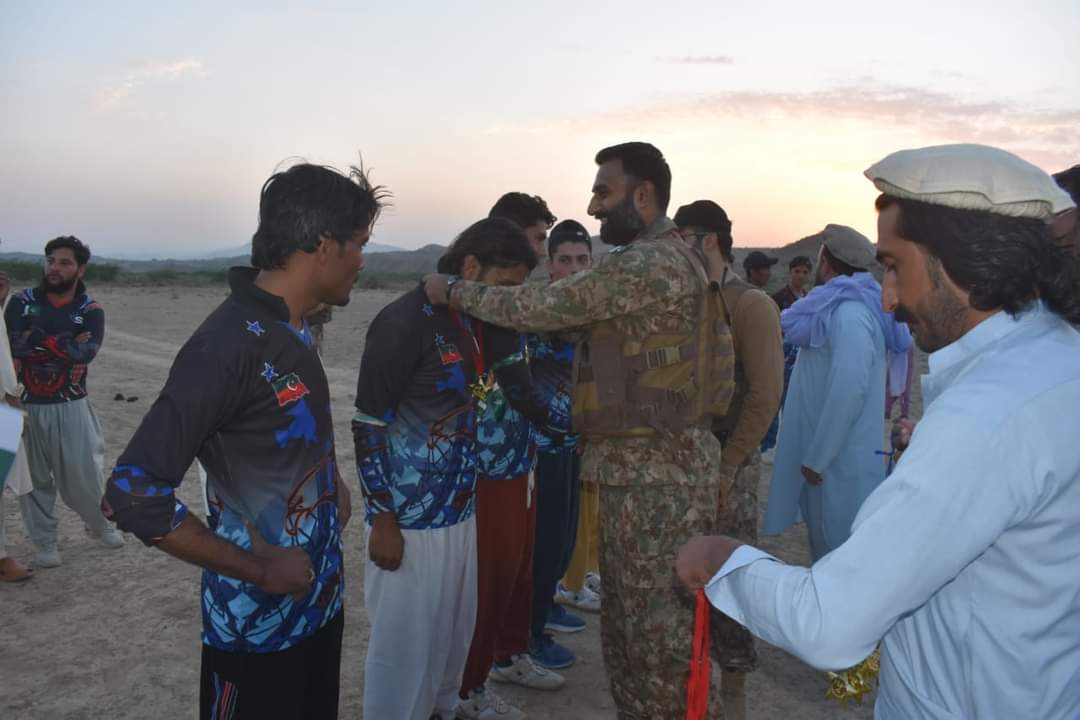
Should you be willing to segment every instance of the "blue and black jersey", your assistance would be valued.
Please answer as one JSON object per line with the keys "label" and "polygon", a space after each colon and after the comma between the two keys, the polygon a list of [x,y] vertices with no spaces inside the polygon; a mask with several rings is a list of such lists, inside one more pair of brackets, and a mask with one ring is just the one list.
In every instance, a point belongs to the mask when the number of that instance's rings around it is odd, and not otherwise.
{"label": "blue and black jersey", "polygon": [[43,286],[22,291],[11,298],[4,313],[13,357],[24,390],[22,401],[29,404],[54,404],[86,398],[88,365],[95,357],[103,342],[105,319],[103,310],[86,292],[85,287],[80,280],[73,301],[58,307]]}
{"label": "blue and black jersey", "polygon": [[[498,372],[504,369],[485,401],[478,419],[477,437],[478,453],[478,473],[481,478],[498,480],[511,479],[528,473],[534,468],[536,447],[535,435],[539,435],[540,431],[535,431],[526,414],[518,409],[522,394],[544,409],[542,417],[544,423],[548,424],[548,414],[530,379],[516,383],[505,375],[515,369],[522,368],[528,377],[529,372],[524,335],[513,335],[514,344],[508,347],[512,352],[501,359],[493,368]],[[497,328],[484,325],[493,333]]]}
{"label": "blue and black jersey", "polygon": [[286,650],[328,623],[341,610],[344,580],[337,498],[337,471],[328,382],[306,326],[300,331],[288,324],[289,310],[282,299],[255,287],[253,268],[233,268],[228,275],[233,294],[208,317],[177,354],[165,386],[121,456],[107,484],[103,509],[121,529],[135,534],[148,545],[160,540],[181,522],[188,512],[174,491],[196,457],[206,470],[210,529],[224,539],[250,551],[249,522],[273,545],[302,548],[309,554],[316,576],[309,594],[299,602],[287,595],[269,595],[250,584],[205,570],[202,579],[203,643],[230,652],[258,653]]}
{"label": "blue and black jersey", "polygon": [[494,373],[504,394],[487,393],[482,405],[487,409],[506,400],[540,426],[547,427],[547,409],[533,393],[527,365],[516,333],[480,323],[447,307],[430,305],[420,286],[387,305],[370,324],[358,379],[356,401],[357,413],[352,424],[360,485],[366,503],[368,523],[376,513],[394,512],[402,529],[426,529],[452,526],[472,516],[478,460],[477,431],[477,398],[472,389],[486,383],[478,383],[478,368]]}
{"label": "blue and black jersey", "polygon": [[572,373],[575,351],[575,343],[529,333],[527,337],[527,346],[533,383],[542,400],[549,408],[549,423],[556,430],[567,435],[561,444],[544,433],[537,433],[536,440],[538,452],[557,452],[573,449],[576,444],[576,436],[570,435],[572,414]]}

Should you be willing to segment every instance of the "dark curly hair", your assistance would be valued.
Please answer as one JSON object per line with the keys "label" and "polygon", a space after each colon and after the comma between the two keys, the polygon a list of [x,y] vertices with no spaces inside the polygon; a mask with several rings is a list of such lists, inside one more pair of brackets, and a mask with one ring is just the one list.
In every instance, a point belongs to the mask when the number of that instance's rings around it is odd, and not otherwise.
{"label": "dark curly hair", "polygon": [[551,212],[543,198],[538,195],[531,195],[521,192],[508,192],[501,197],[490,210],[488,218],[502,217],[513,221],[524,229],[538,223],[543,223],[548,229],[554,224],[557,218]]}
{"label": "dark curly hair", "polygon": [[521,264],[531,271],[536,267],[538,260],[521,227],[513,221],[503,218],[486,218],[469,226],[452,242],[446,253],[438,261],[437,269],[439,273],[461,275],[466,256],[474,255],[484,270],[490,267],[509,267]]}
{"label": "dark curly hair", "polygon": [[259,210],[259,225],[252,239],[251,264],[257,268],[267,270],[280,269],[295,251],[314,252],[322,236],[327,235],[343,246],[351,239],[352,232],[372,227],[390,194],[383,187],[370,185],[363,168],[351,166],[347,175],[331,167],[300,163],[271,176],[262,186]]}
{"label": "dark curly hair", "polygon": [[75,236],[60,236],[51,240],[46,244],[44,253],[47,258],[50,255],[57,249],[70,249],[79,267],[85,266],[89,261],[91,257],[91,252],[89,247]]}
{"label": "dark curly hair", "polygon": [[1080,324],[1080,265],[1074,255],[1054,241],[1049,225],[1038,219],[1012,217],[984,211],[957,209],[884,194],[877,198],[875,206],[880,211],[894,205],[899,206],[898,235],[923,247],[931,257],[937,260],[953,283],[968,293],[971,307],[986,312],[1000,308],[1014,316],[1035,300],[1042,300],[1049,309],[1074,326]]}

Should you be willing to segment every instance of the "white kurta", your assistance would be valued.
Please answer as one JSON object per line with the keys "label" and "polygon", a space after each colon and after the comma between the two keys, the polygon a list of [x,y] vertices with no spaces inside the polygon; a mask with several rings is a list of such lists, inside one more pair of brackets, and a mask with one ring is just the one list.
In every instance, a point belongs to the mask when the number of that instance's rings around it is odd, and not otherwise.
{"label": "white kurta", "polygon": [[[799,511],[807,524],[813,559],[818,559],[847,540],[852,522],[864,501],[885,478],[886,464],[883,450],[886,361],[885,339],[876,315],[861,302],[852,300],[837,305],[829,322],[828,341],[823,347],[800,347],[785,401],[763,529],[764,534],[779,534],[796,521]],[[807,484],[800,470],[803,464],[821,474],[825,480],[819,487]]]}
{"label": "white kurta", "polygon": [[[14,368],[4,315],[0,307],[0,394],[0,401],[3,401],[3,395],[21,396],[22,389]],[[0,495],[6,489],[17,496],[30,492],[33,488],[24,443],[20,443],[15,459],[6,478],[0,478]]]}
{"label": "white kurta", "polygon": [[1074,720],[1080,716],[1080,445],[1075,418],[1080,402],[1080,333],[1039,305],[1016,320],[1000,312],[930,358],[930,373],[922,381],[927,408],[908,449],[894,472],[866,502],[856,518],[850,540],[809,569],[785,566],[754,547],[740,547],[711,581],[706,591],[713,604],[760,636],[820,668],[839,669],[857,664],[882,640],[881,683],[874,714],[880,719],[1027,718]]}

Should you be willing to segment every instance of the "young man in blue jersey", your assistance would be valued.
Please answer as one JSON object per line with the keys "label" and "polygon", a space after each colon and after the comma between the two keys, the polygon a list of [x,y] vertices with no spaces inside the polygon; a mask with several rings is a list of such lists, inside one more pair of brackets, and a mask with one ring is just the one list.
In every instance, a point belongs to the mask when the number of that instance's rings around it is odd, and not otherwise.
{"label": "young man in blue jersey", "polygon": [[[553,639],[546,631],[574,632],[585,629],[584,621],[553,602],[560,580],[568,568],[575,544],[580,507],[581,490],[579,449],[572,435],[562,444],[554,443],[541,434],[537,439],[537,477],[536,543],[534,555],[534,587],[530,642],[530,656],[535,663],[549,669],[568,667],[576,660],[573,652]],[[534,383],[552,407],[552,424],[570,433],[572,376],[575,343],[553,336],[528,334],[528,346]],[[553,283],[592,267],[591,238],[585,227],[575,220],[564,220],[553,227],[548,238],[546,265]],[[592,609],[598,611],[600,605],[597,601]]]}
{"label": "young man in blue jersey", "polygon": [[[383,194],[355,167],[347,176],[331,168],[300,164],[271,176],[261,191],[258,228],[252,240],[252,268],[233,268],[228,275],[232,293],[204,322],[178,353],[163,391],[142,422],[109,479],[102,509],[119,527],[181,559],[202,567],[203,644],[199,708],[202,720],[282,718],[335,719],[338,711],[344,580],[341,534],[349,515],[349,494],[338,473],[328,383],[304,318],[321,303],[344,306],[363,263],[362,253],[380,209]],[[176,488],[196,457],[207,472],[209,528],[176,497]]]}
{"label": "young man in blue jersey", "polygon": [[[478,542],[478,513],[485,513],[485,522],[496,522],[501,516],[484,505],[488,494],[477,488],[477,470],[498,462],[515,466],[525,458],[477,445],[478,419],[526,417],[542,427],[548,426],[548,408],[533,395],[517,333],[478,323],[456,311],[430,305],[420,286],[385,307],[369,326],[359,377],[353,430],[359,477],[367,511],[369,561],[365,570],[365,602],[371,628],[365,671],[364,717],[413,719],[452,718],[477,624],[478,604],[486,608],[493,599],[484,582],[491,551],[511,553],[508,542]],[[440,262],[440,269],[464,278],[494,284],[520,284],[537,262],[523,232],[510,221],[487,218],[469,227],[456,239]],[[506,706],[492,693],[480,696],[487,710]],[[523,517],[527,494],[521,486],[520,509],[506,508],[517,520]]]}
{"label": "young man in blue jersey", "polygon": [[57,544],[58,518],[55,507],[57,495],[81,517],[89,533],[108,549],[123,546],[123,537],[108,524],[98,508],[103,487],[104,437],[87,395],[88,366],[95,358],[103,342],[105,319],[103,310],[87,293],[83,282],[91,250],[76,237],[66,236],[53,239],[45,247],[45,268],[41,284],[12,296],[4,313],[12,352],[23,387],[22,402],[28,412],[27,455],[34,490],[20,498],[21,511],[36,552],[33,565],[43,568],[57,567],[61,562]]}

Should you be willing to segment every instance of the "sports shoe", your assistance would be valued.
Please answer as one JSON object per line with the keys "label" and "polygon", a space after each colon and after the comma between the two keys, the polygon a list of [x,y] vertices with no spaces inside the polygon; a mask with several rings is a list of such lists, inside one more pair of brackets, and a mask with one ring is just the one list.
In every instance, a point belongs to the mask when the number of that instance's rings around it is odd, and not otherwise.
{"label": "sports shoe", "polygon": [[576,660],[575,654],[568,648],[556,642],[550,634],[545,633],[539,638],[531,639],[529,645],[529,656],[534,664],[547,669],[561,669],[571,666]]}
{"label": "sports shoe", "polygon": [[503,700],[490,688],[470,691],[468,698],[460,701],[455,711],[455,715],[458,720],[524,720],[525,714],[520,710],[508,704]]}
{"label": "sports shoe", "polygon": [[124,546],[125,542],[121,533],[112,527],[107,527],[98,538],[99,543],[104,547],[110,549],[116,549]]}
{"label": "sports shoe", "polygon": [[591,590],[598,598],[602,598],[602,585],[601,576],[597,573],[591,572],[586,574],[584,584],[585,588]]}
{"label": "sports shoe", "polygon": [[588,612],[600,612],[601,606],[601,598],[593,591],[587,587],[583,587],[581,591],[575,592],[566,588],[561,582],[557,587],[556,595],[555,599],[557,603],[561,603]]}
{"label": "sports shoe", "polygon": [[539,666],[531,659],[531,649],[529,654],[520,654],[512,657],[512,662],[505,667],[495,663],[488,677],[493,681],[516,684],[525,687],[541,690],[554,690],[564,686],[565,680],[563,676]]}
{"label": "sports shoe", "polygon": [[583,631],[586,627],[586,622],[581,618],[569,612],[561,605],[556,603],[551,606],[545,626],[545,629],[557,632],[566,633],[573,633]]}
{"label": "sports shoe", "polygon": [[34,556],[32,561],[32,565],[39,568],[53,568],[61,566],[61,558],[59,553],[57,547],[54,545],[47,548],[38,550]]}

